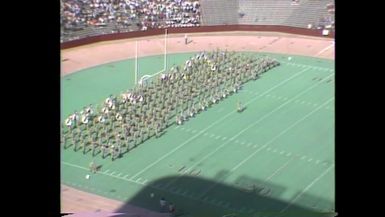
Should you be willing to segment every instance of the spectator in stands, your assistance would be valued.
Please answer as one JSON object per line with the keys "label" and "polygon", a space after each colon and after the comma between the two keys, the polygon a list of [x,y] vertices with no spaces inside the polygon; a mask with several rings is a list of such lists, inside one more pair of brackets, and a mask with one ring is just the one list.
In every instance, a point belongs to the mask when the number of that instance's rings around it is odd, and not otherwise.
{"label": "spectator in stands", "polygon": [[200,6],[199,1],[185,0],[61,0],[61,22],[64,29],[62,33],[81,29],[88,28],[112,25],[118,28],[131,28],[131,32],[137,30],[130,24],[136,24],[140,30],[146,30],[152,28],[183,27],[199,26],[200,20]]}

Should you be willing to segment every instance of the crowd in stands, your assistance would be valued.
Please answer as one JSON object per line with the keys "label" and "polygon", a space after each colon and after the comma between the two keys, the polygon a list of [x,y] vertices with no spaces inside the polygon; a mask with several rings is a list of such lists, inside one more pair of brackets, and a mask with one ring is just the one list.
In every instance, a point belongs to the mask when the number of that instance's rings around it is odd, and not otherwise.
{"label": "crowd in stands", "polygon": [[[259,75],[280,64],[275,60],[268,57],[255,58],[242,54],[218,50],[213,52],[203,52],[191,58],[182,66],[172,67],[170,71],[161,75],[152,82],[140,85],[117,96],[110,95],[104,103],[96,107],[90,105],[85,107],[80,113],[76,111],[66,119],[63,125],[62,144],[66,149],[72,146],[75,151],[80,150],[85,154],[91,151],[93,156],[101,152],[102,158],[109,157],[113,160],[122,156],[151,137],[160,137],[166,128],[174,123],[180,125],[191,118],[239,90],[243,84],[249,81],[258,79]],[[242,108],[237,108],[240,113]]]}
{"label": "crowd in stands", "polygon": [[70,31],[82,29],[89,27],[95,27],[106,26],[111,24],[119,28],[129,28],[131,25],[138,28],[134,30],[146,30],[151,28],[184,27],[199,26],[200,20],[200,3],[196,0],[61,0],[61,24],[64,31]]}

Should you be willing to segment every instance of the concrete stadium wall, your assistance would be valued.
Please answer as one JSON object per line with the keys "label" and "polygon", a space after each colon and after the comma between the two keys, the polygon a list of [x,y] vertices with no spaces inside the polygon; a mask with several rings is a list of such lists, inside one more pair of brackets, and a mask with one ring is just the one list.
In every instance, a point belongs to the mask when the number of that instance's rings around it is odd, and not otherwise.
{"label": "concrete stadium wall", "polygon": [[[177,28],[168,28],[168,33],[189,33],[212,32],[235,31],[249,31],[272,32],[278,32],[294,34],[321,37],[322,35],[322,30],[307,29],[303,28],[285,26],[259,25],[220,25],[218,26],[209,26]],[[165,30],[163,29],[153,29],[145,31],[139,31],[119,33],[100,35],[96,36],[92,36],[71,41],[61,43],[61,49],[66,49],[88,44],[104,41],[124,39],[149,36],[160,35],[164,34]],[[327,36],[322,37],[334,38],[334,32],[330,32],[332,33]]]}

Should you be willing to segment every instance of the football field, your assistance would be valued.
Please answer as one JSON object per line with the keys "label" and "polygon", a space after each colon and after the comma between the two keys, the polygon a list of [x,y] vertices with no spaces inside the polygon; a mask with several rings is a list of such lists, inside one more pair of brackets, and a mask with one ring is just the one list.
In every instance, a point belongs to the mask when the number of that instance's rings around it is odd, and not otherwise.
{"label": "football field", "polygon": [[[251,55],[268,55],[277,59],[281,65],[266,72],[259,80],[247,82],[239,92],[228,97],[180,126],[173,125],[166,129],[166,133],[159,138],[152,138],[131,151],[118,160],[102,159],[100,155],[94,157],[89,153],[85,155],[80,151],[75,152],[71,149],[61,149],[61,180],[63,184],[85,191],[144,207],[159,212],[159,199],[163,197],[175,204],[180,216],[222,216],[230,213],[239,216],[302,216],[298,213],[328,212],[334,209],[334,61],[293,55],[290,61],[286,55],[247,53]],[[107,64],[84,70],[62,77],[62,120],[75,110],[80,110],[85,106],[91,104],[100,104],[109,94],[118,94],[134,85],[134,63],[132,59]],[[140,77],[158,72],[162,67],[163,56],[142,57],[139,61]],[[168,55],[169,66],[183,64],[193,53]],[[93,160],[101,166],[101,170],[88,179],[84,178],[89,172],[88,164]],[[236,105],[239,100],[247,107],[241,114],[236,111]]]}

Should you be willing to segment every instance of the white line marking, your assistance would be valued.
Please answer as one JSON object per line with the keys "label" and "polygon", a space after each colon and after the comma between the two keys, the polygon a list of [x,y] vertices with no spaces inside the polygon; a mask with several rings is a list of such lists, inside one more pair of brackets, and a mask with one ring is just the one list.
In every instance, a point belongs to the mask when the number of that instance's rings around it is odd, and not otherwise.
{"label": "white line marking", "polygon": [[316,164],[319,164],[320,162],[320,160],[316,160]]}
{"label": "white line marking", "polygon": [[[175,152],[179,149],[193,140],[202,134],[202,131],[206,131],[218,123],[226,119],[227,117],[236,112],[237,111],[232,111],[216,121],[212,123],[204,129],[199,133],[196,134],[186,141],[173,149],[169,152],[165,154],[152,163],[147,166],[134,175],[133,177],[135,177],[141,174],[151,168],[155,165],[159,163],[159,162]],[[264,92],[264,94],[266,94],[270,92],[285,83],[291,80],[309,69],[304,69],[285,80],[276,85]],[[246,105],[250,104],[252,102],[262,96],[263,94],[257,97],[252,99],[246,103],[244,104]]]}
{"label": "white line marking", "polygon": [[221,136],[216,136],[215,139],[219,139],[220,137]]}
{"label": "white line marking", "polygon": [[106,173],[110,170],[107,169],[107,170],[102,173],[106,174],[108,174]]}
{"label": "white line marking", "polygon": [[269,147],[265,150],[270,151],[272,149]]}
{"label": "white line marking", "polygon": [[303,156],[302,155],[301,160],[303,160],[307,157],[305,156]]}
{"label": "white line marking", "polygon": [[123,177],[124,178],[126,178],[130,175],[128,174]]}
{"label": "white line marking", "polygon": [[265,180],[266,183],[268,181],[280,171],[286,167],[287,167],[287,165],[295,158],[291,158],[286,162],[273,173],[267,178]]}
{"label": "white line marking", "polygon": [[290,152],[285,155],[288,157],[292,155],[293,154]]}
{"label": "white line marking", "polygon": [[119,177],[122,173],[119,173],[117,176]]}
{"label": "white line marking", "polygon": [[311,158],[307,160],[309,161],[307,162],[310,162],[314,159]]}
{"label": "white line marking", "polygon": [[334,46],[334,44],[332,44],[328,46],[317,53],[316,56],[318,56],[330,48]]}
{"label": "white line marking", "polygon": [[286,152],[282,151],[279,153],[281,155],[285,153]]}
{"label": "white line marking", "polygon": [[[229,171],[229,173],[233,172],[246,162],[248,160],[265,147],[270,144],[278,138],[287,132],[292,128],[302,121],[309,117],[311,115],[319,110],[326,104],[330,101],[334,99],[334,97],[333,97],[322,104],[317,108],[298,120],[280,133],[260,148],[255,151],[250,155],[239,163]],[[207,189],[202,195],[206,194],[206,193],[219,183],[220,182],[216,182]],[[218,150],[220,150],[218,148],[217,149],[207,155],[202,159],[204,159]],[[220,148],[226,144],[227,143],[225,143],[220,146],[219,147]],[[284,104],[288,103],[293,100],[291,100],[284,103]],[[242,132],[242,131],[241,132],[236,135],[240,135]],[[250,127],[248,127],[243,130],[245,130]],[[178,179],[178,178],[179,177],[175,178]]]}
{"label": "white line marking", "polygon": [[[282,64],[287,64],[298,67],[302,67],[304,66],[309,67],[309,68],[318,70],[318,69],[314,66],[311,65],[301,64],[292,63],[284,61],[281,61]],[[327,71],[333,72],[334,70],[329,68],[323,67],[318,67],[320,68],[319,70],[326,70]]]}
{"label": "white line marking", "polygon": [[[63,164],[77,168],[82,169],[87,171],[89,170],[88,168],[77,165],[62,161]],[[112,176],[109,174],[105,173],[101,173],[102,175],[109,176],[114,178],[123,180],[129,182],[133,183],[134,184],[139,184],[135,182],[130,180],[125,179],[121,177]]]}
{"label": "white line marking", "polygon": [[332,165],[319,176],[317,177],[307,186],[294,198],[290,202],[285,208],[280,211],[281,213],[288,209],[296,200],[302,196],[302,194],[303,194],[309,189],[320,179],[328,172],[329,172],[330,169],[334,167],[334,164]]}

